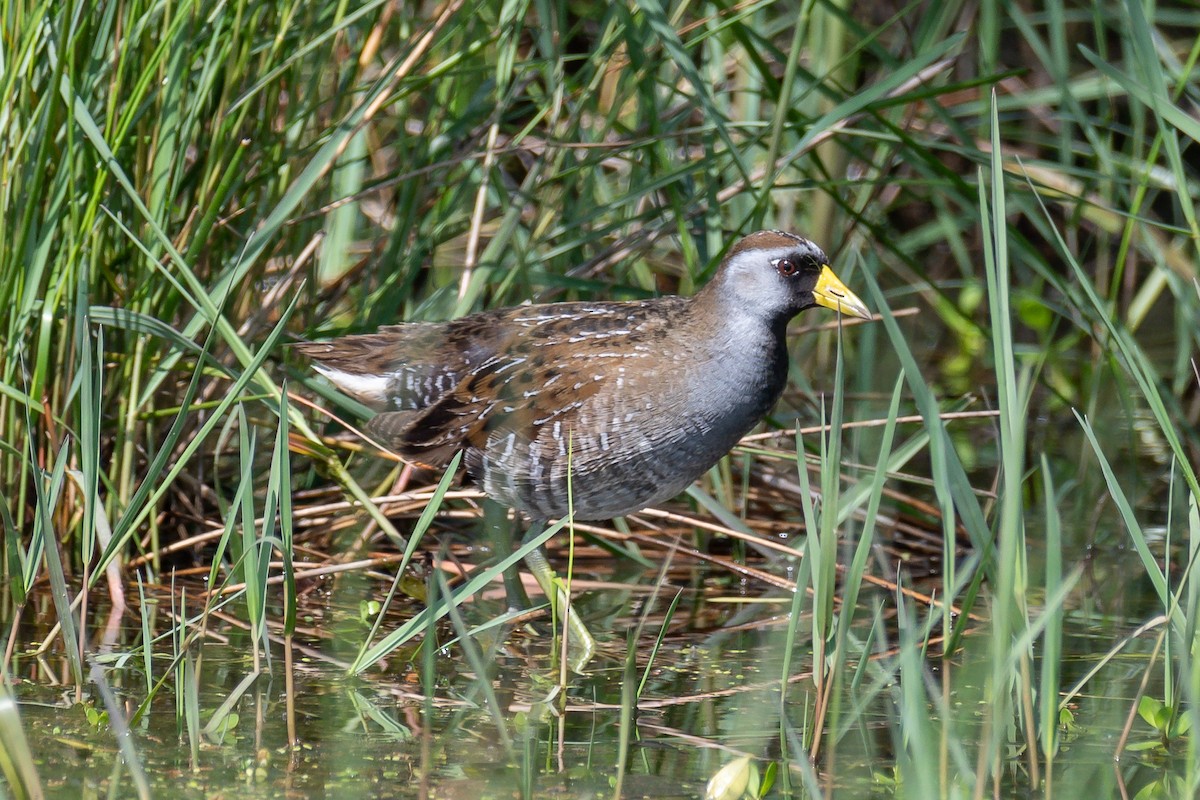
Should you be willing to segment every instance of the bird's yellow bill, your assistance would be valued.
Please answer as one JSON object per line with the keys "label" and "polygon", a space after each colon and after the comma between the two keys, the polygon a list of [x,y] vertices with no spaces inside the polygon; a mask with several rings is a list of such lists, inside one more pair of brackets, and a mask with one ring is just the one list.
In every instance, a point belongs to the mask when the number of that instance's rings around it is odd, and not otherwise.
{"label": "bird's yellow bill", "polygon": [[845,286],[828,265],[824,265],[822,269],[813,292],[814,298],[817,304],[846,315],[870,320],[872,316],[863,302]]}

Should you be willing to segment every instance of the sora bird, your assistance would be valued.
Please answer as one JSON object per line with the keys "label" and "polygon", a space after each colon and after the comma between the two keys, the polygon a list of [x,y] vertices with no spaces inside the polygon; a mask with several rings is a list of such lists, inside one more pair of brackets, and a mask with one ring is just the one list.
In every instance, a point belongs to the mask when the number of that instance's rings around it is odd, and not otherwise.
{"label": "sora bird", "polygon": [[[485,311],[447,322],[397,324],[374,333],[297,346],[334,385],[378,411],[367,431],[408,461],[431,467],[443,466],[460,450],[467,475],[494,501],[520,512],[532,521],[525,540],[538,537],[548,520],[568,515],[569,502],[576,520],[604,520],[629,514],[676,496],[711,467],[765,416],[783,392],[787,377],[786,325],[799,312],[816,305],[869,320],[867,307],[835,276],[822,249],[807,239],[780,231],[759,231],[733,245],[712,280],[691,297],[665,296],[642,301],[553,303]],[[550,570],[539,550],[526,561],[551,599]]]}

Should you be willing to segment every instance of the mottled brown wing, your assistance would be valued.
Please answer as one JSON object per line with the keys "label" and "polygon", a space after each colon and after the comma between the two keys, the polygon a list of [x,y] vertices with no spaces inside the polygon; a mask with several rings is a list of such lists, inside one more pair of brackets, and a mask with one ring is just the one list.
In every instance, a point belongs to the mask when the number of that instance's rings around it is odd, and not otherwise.
{"label": "mottled brown wing", "polygon": [[407,460],[430,466],[442,466],[460,449],[486,450],[490,437],[513,433],[526,442],[536,441],[543,428],[580,407],[615,377],[605,367],[612,355],[629,349],[644,350],[656,343],[683,302],[681,298],[661,298],[653,301],[616,303],[578,303],[517,307],[476,314],[447,323],[394,325],[372,334],[301,346],[301,350],[327,366],[350,373],[393,374],[387,407],[367,425],[370,433]]}
{"label": "mottled brown wing", "polygon": [[585,382],[575,366],[566,367],[543,363],[533,367],[528,358],[510,351],[503,356],[496,356],[464,379],[455,390],[411,420],[404,420],[400,434],[388,440],[400,455],[423,464],[440,465],[448,461],[457,450],[467,448],[486,451],[489,438],[514,432],[521,441],[535,441],[541,426],[562,412],[581,404],[600,390],[603,382],[589,375]]}

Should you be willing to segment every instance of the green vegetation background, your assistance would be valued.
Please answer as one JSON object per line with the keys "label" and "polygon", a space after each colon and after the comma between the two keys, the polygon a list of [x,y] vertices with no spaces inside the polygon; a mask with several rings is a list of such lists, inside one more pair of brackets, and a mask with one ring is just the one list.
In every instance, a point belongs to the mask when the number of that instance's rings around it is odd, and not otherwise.
{"label": "green vegetation background", "polygon": [[[737,235],[766,226],[798,231],[824,244],[843,279],[878,311],[920,309],[845,337],[846,418],[923,416],[913,455],[953,563],[959,522],[976,554],[960,573],[950,567],[943,595],[969,606],[989,577],[994,697],[1004,698],[979,743],[963,742],[960,765],[980,765],[971,786],[985,783],[1010,723],[1049,764],[1057,750],[1058,634],[1079,573],[1053,555],[1058,542],[1122,548],[1174,639],[1159,669],[1168,731],[1197,690],[1191,561],[1197,542],[1200,303],[1196,220],[1200,13],[1192,3],[811,2],[597,3],[545,0],[415,2],[133,2],[9,2],[0,13],[0,197],[0,516],[4,529],[5,619],[15,619],[39,583],[50,581],[77,682],[85,672],[66,601],[114,565],[145,556],[153,574],[162,548],[206,520],[226,524],[240,576],[267,578],[268,559],[256,560],[256,535],[290,549],[291,490],[333,484],[362,501],[385,483],[383,468],[345,469],[297,398],[318,395],[352,421],[360,408],[327,394],[281,345],[293,336],[322,337],[409,319],[440,319],[524,300],[691,292]],[[794,378],[803,390],[830,390],[838,347],[828,332],[800,337]],[[991,426],[951,433],[937,413],[971,404],[999,412]],[[263,590],[249,579],[248,617],[265,628]],[[892,462],[876,436],[855,443],[885,471]],[[1053,663],[1037,675],[1026,669],[1034,640]],[[947,613],[929,611],[952,642],[961,631]],[[834,633],[831,601],[809,636]],[[1048,555],[1026,564],[1028,531]],[[12,626],[5,661],[26,645]],[[865,508],[883,484],[847,500]],[[1193,744],[1183,779],[1197,786]],[[899,377],[903,403],[888,406]]]}

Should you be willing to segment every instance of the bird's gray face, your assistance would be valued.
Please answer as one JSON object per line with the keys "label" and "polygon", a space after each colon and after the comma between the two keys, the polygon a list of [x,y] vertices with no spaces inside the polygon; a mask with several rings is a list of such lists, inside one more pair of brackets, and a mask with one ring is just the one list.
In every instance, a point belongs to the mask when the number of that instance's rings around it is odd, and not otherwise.
{"label": "bird's gray face", "polygon": [[776,231],[765,231],[748,236],[736,245],[727,258],[723,278],[728,292],[735,297],[739,306],[772,323],[785,322],[802,310],[820,305],[850,316],[870,318],[866,307],[836,276],[828,265],[828,258],[820,247],[804,238]]}

